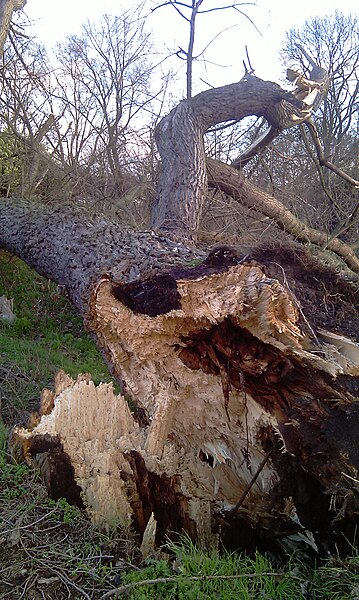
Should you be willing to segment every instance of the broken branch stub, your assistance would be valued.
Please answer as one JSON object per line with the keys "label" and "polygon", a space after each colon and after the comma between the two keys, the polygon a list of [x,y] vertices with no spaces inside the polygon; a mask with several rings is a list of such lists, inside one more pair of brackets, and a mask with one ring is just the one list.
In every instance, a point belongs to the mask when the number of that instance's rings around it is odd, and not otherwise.
{"label": "broken branch stub", "polygon": [[[300,330],[297,304],[286,286],[271,278],[255,262],[243,263],[229,249],[214,252],[210,260],[197,267],[168,271],[166,276],[130,286],[115,284],[108,276],[101,279],[92,292],[88,321],[104,353],[137,407],[132,415],[124,398],[115,394],[111,386],[101,384],[97,387],[87,379],[70,382],[57,393],[52,411],[50,406],[32,430],[15,429],[12,444],[30,456],[53,452],[53,445],[66,456],[73,469],[74,483],[82,488],[81,499],[95,522],[132,521],[142,536],[153,513],[156,524],[156,543],[160,543],[166,533],[185,530],[202,544],[214,543],[223,530],[240,533],[242,527],[261,528],[262,536],[283,539],[296,532],[312,546],[331,537],[340,523],[351,524],[358,507],[355,484],[358,476],[359,454],[356,440],[359,406],[346,386],[338,383],[343,375],[352,381],[359,373],[359,349],[348,339],[321,331],[319,348]],[[53,455],[51,469],[47,469],[47,480],[58,479]],[[167,284],[171,290],[170,300],[165,298]],[[163,298],[162,315],[158,306]]]}

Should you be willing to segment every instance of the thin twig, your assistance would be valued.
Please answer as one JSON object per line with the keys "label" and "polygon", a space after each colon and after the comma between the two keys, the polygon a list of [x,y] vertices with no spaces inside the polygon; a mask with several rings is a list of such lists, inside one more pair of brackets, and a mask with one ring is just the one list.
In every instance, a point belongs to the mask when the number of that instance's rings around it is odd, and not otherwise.
{"label": "thin twig", "polygon": [[[133,588],[140,587],[147,585],[153,585],[161,583],[181,583],[189,581],[201,581],[224,580],[232,580],[244,578],[251,579],[258,577],[282,577],[285,575],[280,572],[265,572],[261,573],[256,573],[233,575],[212,575],[194,576],[184,577],[182,576],[166,577],[155,579],[150,579],[131,583],[109,591],[100,597],[100,600],[105,600],[105,599],[118,594],[122,594]],[[285,576],[297,581],[302,582],[302,578],[287,573]]]}
{"label": "thin twig", "polygon": [[242,494],[239,499],[235,506],[226,514],[231,517],[240,507],[243,503],[249,492],[253,486],[268,460],[272,453],[271,449],[265,456],[259,466],[256,472],[249,483],[247,487]]}
{"label": "thin twig", "polygon": [[280,264],[275,262],[274,264],[280,268],[282,272],[283,276],[283,282],[285,286],[292,296],[297,308],[301,315],[311,334],[317,346],[321,347],[323,345],[319,341],[314,330],[310,324],[302,309],[300,302],[290,287],[288,282],[284,268]]}
{"label": "thin twig", "polygon": [[19,527],[15,525],[12,529],[4,530],[6,531],[1,531],[1,535],[5,535],[9,533],[11,533],[16,529],[21,530],[26,529],[30,527],[31,528],[36,524],[42,521],[58,510],[57,506],[49,512],[44,515],[40,518],[35,521],[30,523],[26,525],[20,526]]}
{"label": "thin twig", "polygon": [[316,126],[315,125],[310,118],[309,118],[304,121],[311,135],[317,154],[319,163],[323,166],[325,166],[330,170],[352,185],[357,188],[359,187],[359,182],[343,171],[338,167],[329,161],[325,158],[323,149]]}

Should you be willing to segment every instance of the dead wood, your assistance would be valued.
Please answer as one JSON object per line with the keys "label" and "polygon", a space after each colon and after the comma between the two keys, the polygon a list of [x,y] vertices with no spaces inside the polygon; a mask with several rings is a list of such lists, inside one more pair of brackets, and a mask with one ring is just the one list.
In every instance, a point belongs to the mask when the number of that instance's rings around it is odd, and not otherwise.
{"label": "dead wood", "polygon": [[[201,94],[181,104],[157,126],[157,138],[164,163],[158,204],[153,215],[156,231],[136,232],[127,230],[103,215],[87,213],[82,207],[44,207],[21,199],[1,199],[0,246],[24,259],[28,264],[66,288],[111,369],[136,408],[131,414],[124,396],[116,396],[109,385],[96,386],[85,376],[74,382],[61,375],[54,393],[44,392],[39,414],[34,416],[28,430],[15,429],[12,438],[13,451],[39,463],[51,494],[85,506],[95,522],[132,522],[141,537],[155,521],[155,542],[159,544],[167,533],[185,531],[203,544],[243,540],[252,536],[285,546],[302,542],[315,551],[344,539],[353,539],[358,508],[357,488],[359,457],[357,436],[359,351],[353,337],[358,318],[353,288],[335,276],[313,269],[302,253],[286,263],[268,249],[248,257],[226,246],[211,250],[208,256],[187,241],[196,231],[207,187],[207,172],[202,133],[219,119],[241,118],[248,114],[264,115],[275,127],[284,127],[289,113],[303,119],[303,102],[274,84],[251,77],[245,81]],[[224,185],[236,187],[257,210],[271,210],[271,216],[301,239],[314,233],[293,220],[293,215],[240,179],[233,184],[231,167]],[[338,240],[331,240],[332,247],[354,271],[358,266],[357,258]],[[175,230],[186,243],[160,233],[167,228]],[[341,319],[329,319],[332,305]],[[225,164],[215,176],[224,176]],[[294,265],[291,279],[288,264]]]}
{"label": "dead wood", "polygon": [[[126,382],[126,392],[138,408],[139,419],[130,412],[124,397],[116,396],[109,385],[94,386],[87,378],[74,382],[59,380],[53,401],[44,394],[40,419],[32,430],[15,429],[12,445],[41,464],[51,491],[66,473],[67,482],[61,492],[81,488],[80,499],[97,522],[131,521],[142,536],[153,513],[156,525],[155,542],[160,543],[168,533],[183,530],[204,544],[247,536],[249,532],[282,546],[300,541],[316,551],[353,533],[358,504],[357,491],[359,452],[357,436],[358,408],[356,385],[359,372],[359,346],[342,334],[315,328],[315,340],[301,323],[298,301],[312,286],[301,279],[306,270],[304,254],[291,261],[299,283],[293,295],[290,273],[284,280],[269,271],[277,266],[275,254],[267,252],[266,266],[248,257],[245,261],[232,249],[223,247],[213,251],[203,263],[194,267],[170,267],[151,278],[122,284],[105,274],[91,289],[84,317],[115,374]],[[64,464],[73,468],[73,483],[71,487]],[[310,300],[318,307],[320,289]]]}
{"label": "dead wood", "polygon": [[304,223],[279,200],[247,180],[241,172],[222,162],[207,158],[206,162],[208,170],[208,183],[210,188],[218,189],[234,199],[247,208],[253,209],[264,215],[274,219],[280,228],[291,234],[297,239],[305,243],[309,242],[319,247],[326,248],[341,258],[354,273],[359,273],[359,259],[352,247],[336,237],[332,238],[328,233],[312,228]]}

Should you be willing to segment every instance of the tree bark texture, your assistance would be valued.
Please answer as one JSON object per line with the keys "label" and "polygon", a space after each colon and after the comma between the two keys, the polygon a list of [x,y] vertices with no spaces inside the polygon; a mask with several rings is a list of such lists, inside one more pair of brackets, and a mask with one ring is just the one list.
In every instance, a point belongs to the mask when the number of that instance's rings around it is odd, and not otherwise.
{"label": "tree bark texture", "polygon": [[20,10],[25,6],[27,0],[0,0],[0,54],[2,57],[4,47],[8,34],[13,12]]}
{"label": "tree bark texture", "polygon": [[158,202],[153,214],[153,226],[169,229],[181,229],[192,235],[196,234],[207,189],[207,179],[203,135],[209,128],[219,123],[234,120],[238,121],[249,115],[264,116],[275,129],[283,129],[291,123],[289,115],[296,114],[300,123],[302,102],[276,84],[250,76],[245,81],[205,91],[190,99],[184,100],[164,118],[160,122],[156,128],[155,135],[162,162],[162,168],[159,186]]}
{"label": "tree bark texture", "polygon": [[[214,249],[205,260],[202,253],[155,234],[127,232],[99,216],[88,218],[83,210],[48,209],[20,201],[2,200],[0,218],[0,245],[25,259],[38,270],[66,287],[116,376],[125,382],[125,390],[137,407],[132,415],[123,397],[117,397],[109,386],[95,387],[86,376],[74,383],[63,375],[58,378],[55,394],[43,393],[40,414],[27,430],[15,429],[12,446],[40,464],[53,496],[64,496],[84,505],[97,522],[132,521],[142,536],[149,522],[156,521],[156,543],[160,543],[167,532],[184,530],[206,545],[220,538],[238,544],[252,536],[286,546],[301,542],[316,552],[321,545],[337,543],[340,532],[352,536],[358,507],[358,394],[359,346],[344,333],[358,331],[358,316],[354,308],[354,292],[330,271],[313,271],[313,282],[307,283],[312,264],[294,253],[276,275],[273,269],[279,260],[265,251],[267,261],[245,257],[226,247]],[[324,319],[318,328],[306,318],[306,306],[313,316],[323,312],[323,294],[336,295],[337,331],[328,331]],[[289,266],[294,264],[295,288],[289,275]]]}
{"label": "tree bark texture", "polygon": [[263,116],[269,123],[276,135],[284,129],[303,122],[310,114],[310,108],[303,101],[274,83],[261,80],[253,76],[248,76],[245,80],[229,85],[205,91],[190,99],[184,100],[159,122],[156,128],[155,135],[162,162],[162,168],[159,187],[158,202],[153,213],[153,226],[169,229],[182,229],[195,237],[201,215],[202,206],[207,190],[207,179],[203,135],[209,128],[219,123],[233,120],[238,121],[249,115]]}

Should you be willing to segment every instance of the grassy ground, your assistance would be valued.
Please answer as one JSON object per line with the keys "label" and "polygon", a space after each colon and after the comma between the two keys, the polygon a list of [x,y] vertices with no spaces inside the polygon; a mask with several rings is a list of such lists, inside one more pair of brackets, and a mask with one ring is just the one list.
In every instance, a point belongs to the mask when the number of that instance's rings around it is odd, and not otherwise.
{"label": "grassy ground", "polygon": [[94,343],[84,331],[81,318],[77,315],[71,304],[59,291],[56,285],[29,269],[21,260],[0,251],[0,294],[13,299],[16,318],[12,325],[0,319],[0,386],[2,402],[2,416],[5,421],[12,424],[24,420],[30,412],[37,408],[41,390],[45,387],[51,386],[56,372],[61,368],[74,377],[80,372],[90,372],[95,382],[108,381],[109,377],[105,364]]}
{"label": "grassy ground", "polygon": [[107,370],[94,344],[83,330],[81,320],[56,286],[33,272],[20,261],[0,252],[0,294],[14,299],[15,322],[11,324],[0,321],[0,389],[2,401],[2,415],[6,424],[0,423],[0,599],[20,600],[25,599],[44,600],[121,597],[136,600],[298,600],[302,599],[359,600],[359,559],[357,555],[344,560],[334,558],[312,570],[291,560],[282,568],[274,567],[267,558],[257,555],[254,559],[244,556],[201,552],[185,539],[178,544],[169,543],[160,555],[144,562],[137,548],[134,533],[120,528],[109,531],[100,531],[88,522],[84,513],[63,500],[51,501],[46,494],[38,473],[25,465],[13,463],[7,452],[6,440],[9,426],[19,422],[25,422],[29,412],[37,408],[41,388],[51,385],[56,370],[62,368],[74,378],[80,372],[90,372],[96,382],[109,380]]}

